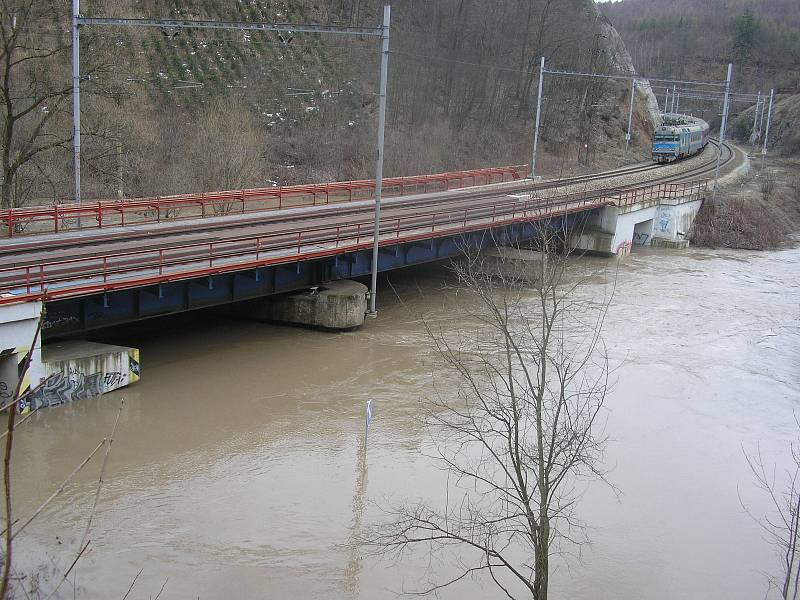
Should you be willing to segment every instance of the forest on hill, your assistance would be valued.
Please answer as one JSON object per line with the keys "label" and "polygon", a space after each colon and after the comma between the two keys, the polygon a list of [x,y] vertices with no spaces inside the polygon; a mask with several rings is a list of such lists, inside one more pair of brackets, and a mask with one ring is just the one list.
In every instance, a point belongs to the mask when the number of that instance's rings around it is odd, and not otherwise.
{"label": "forest on hill", "polygon": [[[776,94],[771,135],[774,147],[786,154],[800,153],[800,133],[796,124],[800,121],[800,9],[796,0],[673,0],[669,2],[658,0],[623,0],[617,3],[603,3],[600,8],[621,34],[638,70],[646,74],[655,73],[674,78],[710,81],[723,81],[727,63],[734,63],[733,90],[739,92],[768,94],[774,87]],[[731,133],[740,142],[747,142],[751,137],[755,114],[754,103],[734,102],[731,107]],[[680,109],[702,115],[715,126],[719,126],[720,112],[718,103],[686,99]]]}
{"label": "forest on hill", "polygon": [[767,90],[772,87],[787,91],[800,91],[800,11],[796,0],[670,0],[623,0],[616,3],[605,3],[600,7],[622,36],[637,68],[645,74],[655,73],[682,78],[724,79],[726,63],[734,62],[734,80],[736,87],[742,90]]}
{"label": "forest on hill", "polygon": [[[376,39],[302,34],[286,35],[248,31],[86,27],[81,30],[83,194],[85,198],[130,197],[372,177],[374,168],[379,53]],[[393,1],[385,173],[390,176],[528,162],[530,153],[539,56],[545,56],[550,66],[605,72],[630,69],[625,52],[612,41],[592,0],[498,0],[442,0],[432,3]],[[15,66],[3,84],[18,106],[4,109],[3,206],[69,201],[72,191],[69,5],[61,0],[12,0],[14,21],[5,25],[2,52]],[[552,79],[545,89],[542,167],[551,171],[621,160],[627,121],[627,86],[598,80]],[[83,0],[83,15],[366,25],[379,25],[382,3],[378,0],[307,0],[294,2],[197,0]],[[643,101],[638,103],[635,151],[645,156],[648,121]],[[31,47],[45,51],[29,60]]]}

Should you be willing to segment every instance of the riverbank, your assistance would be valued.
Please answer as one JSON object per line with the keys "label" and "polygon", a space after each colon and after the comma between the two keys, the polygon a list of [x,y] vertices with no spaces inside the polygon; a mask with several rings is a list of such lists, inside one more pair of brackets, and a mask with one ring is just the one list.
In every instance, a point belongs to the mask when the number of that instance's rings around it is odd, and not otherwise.
{"label": "riverbank", "polygon": [[691,243],[695,246],[711,248],[726,248],[756,250],[780,249],[792,243],[792,234],[800,230],[800,159],[772,159],[762,171],[757,160],[751,172],[738,182],[723,189],[717,203],[707,202],[697,215],[690,234]]}

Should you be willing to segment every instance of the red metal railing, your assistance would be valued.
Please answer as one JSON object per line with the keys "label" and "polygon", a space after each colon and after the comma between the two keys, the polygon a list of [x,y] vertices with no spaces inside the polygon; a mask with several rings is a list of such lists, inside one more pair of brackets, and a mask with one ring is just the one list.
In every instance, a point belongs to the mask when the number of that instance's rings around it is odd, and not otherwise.
{"label": "red metal railing", "polygon": [[693,181],[678,183],[665,183],[633,189],[621,192],[618,206],[631,206],[639,203],[658,202],[665,200],[680,200],[684,202],[688,202],[696,199],[707,191],[708,187],[708,180]]}
{"label": "red metal railing", "polygon": [[[202,218],[303,206],[369,199],[374,196],[375,180],[360,180],[341,182],[238,190],[148,198],[64,204],[27,208],[8,209],[0,211],[0,227],[5,229],[6,236],[22,235],[151,223],[168,220]],[[383,191],[386,196],[422,193],[527,178],[528,167],[523,165],[489,168],[407,177],[388,178],[383,180]]]}
{"label": "red metal railing", "polygon": [[[371,217],[361,216],[355,221],[338,225],[321,225],[300,230],[288,228],[266,234],[160,248],[129,251],[47,262],[28,266],[0,268],[0,304],[39,299],[45,296],[49,299],[81,296],[178,280],[200,277],[269,265],[307,260],[370,248],[372,244],[373,222]],[[410,242],[567,214],[607,205],[626,206],[655,199],[696,200],[707,188],[707,180],[681,184],[661,184],[624,191],[603,191],[575,193],[547,199],[535,198],[521,199],[509,196],[464,208],[434,209],[404,216],[384,218],[381,225],[380,245]]]}

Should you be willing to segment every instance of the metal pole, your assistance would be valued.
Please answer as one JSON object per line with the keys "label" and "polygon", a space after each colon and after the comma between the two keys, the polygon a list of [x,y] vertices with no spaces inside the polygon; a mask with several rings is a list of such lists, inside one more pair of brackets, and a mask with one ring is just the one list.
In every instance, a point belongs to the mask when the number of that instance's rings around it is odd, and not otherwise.
{"label": "metal pole", "polygon": [[753,146],[754,151],[758,141],[759,133],[757,128],[758,126],[758,118],[761,101],[761,94],[759,90],[758,96],[755,107],[754,114],[754,121],[751,134],[751,142]]}
{"label": "metal pole", "polygon": [[666,114],[668,112],[669,98],[670,89],[667,85],[667,88],[665,94],[664,110],[662,111]]}
{"label": "metal pole", "polygon": [[629,147],[631,140],[632,121],[635,96],[635,91],[636,81],[634,78],[631,82],[631,90],[630,99],[629,114],[627,131],[626,138],[625,151],[624,155],[626,158]]}
{"label": "metal pole", "polygon": [[385,4],[383,15],[380,79],[377,153],[375,199],[371,282],[369,316],[376,317],[377,313],[376,304],[380,225],[380,215],[383,173],[384,155],[385,121],[389,54],[389,40],[391,7]]}
{"label": "metal pole", "polygon": [[762,169],[763,171],[768,145],[768,139],[771,121],[772,109],[773,109],[774,89],[771,89],[766,127],[764,135],[763,145],[762,150]]}
{"label": "metal pole", "polygon": [[763,127],[764,115],[766,107],[766,97],[762,98],[760,113],[758,129],[760,136],[764,128]]}
{"label": "metal pole", "polygon": [[719,186],[718,182],[721,163],[721,158],[725,137],[726,123],[728,114],[730,86],[732,75],[733,64],[729,63],[728,67],[725,91],[722,119],[720,128],[719,145],[717,156],[715,171],[715,176],[712,200],[715,204]]}
{"label": "metal pole", "polygon": [[537,101],[534,135],[530,173],[530,179],[535,180],[535,172],[538,141],[540,121],[543,87],[543,82],[545,67],[545,57],[542,55],[540,65],[540,75],[538,84]]}
{"label": "metal pole", "polygon": [[680,96],[680,92],[677,93],[677,94],[675,106],[675,112],[678,113],[680,109],[679,110]]}
{"label": "metal pole", "polygon": [[674,113],[675,106],[676,92],[676,86],[673,86],[671,101],[670,113]]}
{"label": "metal pole", "polygon": [[74,163],[75,195],[76,204],[81,202],[81,148],[80,125],[80,65],[79,25],[78,21],[80,13],[80,0],[72,0],[72,66],[73,100],[73,141]]}

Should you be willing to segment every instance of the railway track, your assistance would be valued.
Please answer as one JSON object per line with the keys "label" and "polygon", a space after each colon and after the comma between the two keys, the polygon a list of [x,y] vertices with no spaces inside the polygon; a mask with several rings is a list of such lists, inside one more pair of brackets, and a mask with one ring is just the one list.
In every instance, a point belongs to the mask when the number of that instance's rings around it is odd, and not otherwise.
{"label": "railway track", "polygon": [[[90,242],[85,235],[76,237],[65,244],[42,244],[43,240],[36,240],[27,248],[0,248],[0,290],[30,285],[31,271],[26,266],[41,265],[40,280],[51,282],[74,280],[78,277],[113,277],[126,271],[156,269],[161,274],[179,265],[188,265],[209,258],[209,264],[223,264],[230,258],[269,253],[333,244],[337,248],[346,241],[357,246],[366,238],[371,245],[373,201],[289,209],[246,219],[238,218],[235,223],[214,224],[211,228],[186,227],[148,227],[102,235],[100,240]],[[476,223],[482,226],[514,218],[522,210],[543,210],[556,205],[568,207],[570,200],[561,195],[550,199],[533,197],[523,201],[512,194],[574,187],[583,184],[601,182],[613,177],[636,177],[663,167],[648,164],[537,184],[513,182],[413,196],[386,199],[383,221],[400,238],[427,227],[432,219],[431,232],[446,231],[448,225],[463,222],[464,229]],[[716,159],[715,155],[688,170],[648,179],[648,183],[664,183],[690,179],[714,170]],[[579,194],[584,208],[610,202],[607,194],[642,186],[639,182]],[[735,153],[726,145],[722,164],[730,163]],[[142,244],[141,239],[153,239],[152,243]],[[95,245],[87,249],[87,242]]]}
{"label": "railway track", "polygon": [[[85,246],[91,245],[97,248],[122,245],[126,242],[139,242],[137,248],[144,249],[185,244],[190,239],[194,242],[213,242],[261,225],[305,221],[319,215],[353,216],[363,212],[372,212],[373,200],[291,208],[239,216],[157,224],[133,225],[105,230],[78,231],[66,233],[59,237],[51,235],[26,237],[0,242],[0,265],[13,265],[30,264],[42,258],[45,253],[81,248],[86,256]],[[690,170],[655,178],[639,179],[639,176],[663,169],[663,165],[647,163],[591,174],[533,183],[529,181],[516,181],[430,193],[387,198],[382,202],[385,208],[403,207],[409,211],[432,205],[443,208],[466,201],[524,193],[530,191],[540,192],[601,182],[622,177],[636,177],[636,182],[613,186],[617,190],[630,189],[643,184],[680,181],[704,174],[715,165],[715,157]],[[28,261],[9,261],[10,255],[33,254]],[[727,145],[726,163],[734,155]],[[98,249],[94,253],[99,256],[103,251]],[[144,240],[152,240],[152,243],[140,243]]]}

